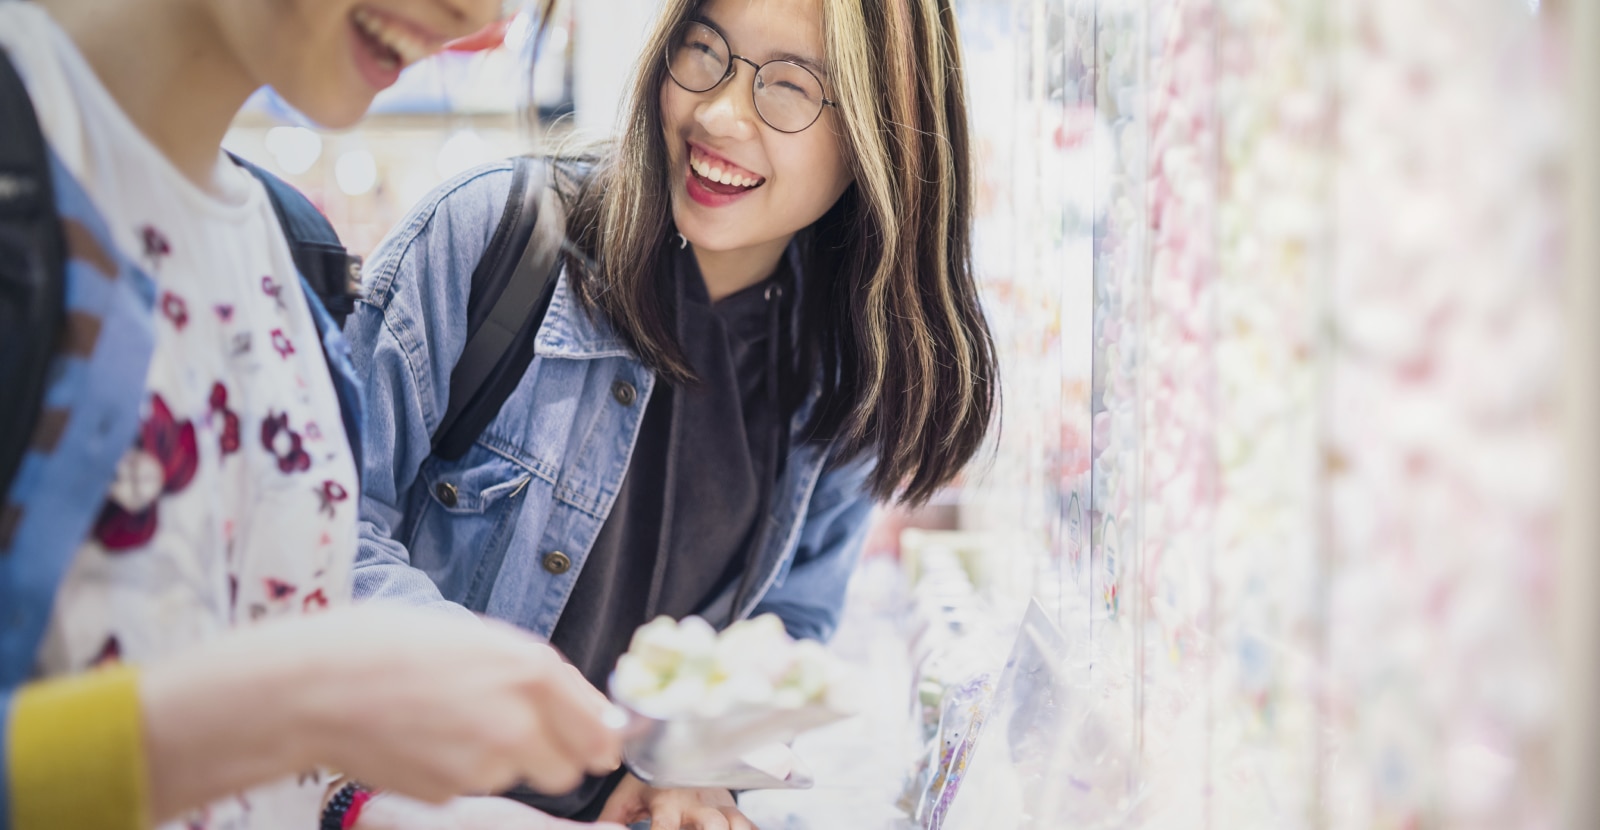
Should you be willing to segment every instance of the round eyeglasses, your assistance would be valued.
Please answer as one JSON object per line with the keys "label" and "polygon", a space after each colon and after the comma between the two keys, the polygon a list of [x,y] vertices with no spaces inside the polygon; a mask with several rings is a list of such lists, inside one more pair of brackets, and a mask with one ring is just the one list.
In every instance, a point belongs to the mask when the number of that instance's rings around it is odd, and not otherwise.
{"label": "round eyeglasses", "polygon": [[756,70],[752,94],[756,112],[767,125],[780,132],[795,133],[805,130],[819,118],[825,106],[838,106],[825,97],[821,82],[811,70],[790,60],[777,59],[761,64],[732,53],[724,37],[716,29],[697,21],[686,21],[676,28],[668,42],[665,56],[669,75],[677,85],[689,92],[702,93],[713,89],[736,73],[735,61],[746,63]]}

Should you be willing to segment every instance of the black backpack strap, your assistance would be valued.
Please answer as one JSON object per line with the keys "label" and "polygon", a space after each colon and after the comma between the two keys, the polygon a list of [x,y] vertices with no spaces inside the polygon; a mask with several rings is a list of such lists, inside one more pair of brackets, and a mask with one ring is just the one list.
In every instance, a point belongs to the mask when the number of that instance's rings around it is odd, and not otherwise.
{"label": "black backpack strap", "polygon": [[360,297],[361,283],[361,259],[350,254],[325,216],[296,188],[274,175],[230,152],[235,163],[247,170],[264,185],[290,249],[295,265],[337,325],[341,327]]}
{"label": "black backpack strap", "polygon": [[542,161],[524,157],[515,161],[512,186],[497,229],[473,274],[468,310],[467,341],[451,375],[447,410],[433,436],[433,454],[448,460],[460,459],[494,418],[532,358],[532,345],[561,267],[561,251],[565,237],[564,216],[554,187],[550,185],[551,166]]}
{"label": "black backpack strap", "polygon": [[[231,159],[263,184],[300,275],[327,365],[336,393],[358,476],[362,473],[362,430],[364,423],[359,392],[344,382],[348,361],[347,354],[336,355],[330,351],[325,328],[330,325],[340,330],[360,296],[361,259],[348,253],[330,222],[299,190],[276,176],[230,152]],[[322,318],[317,309],[318,303],[328,316]]]}
{"label": "black backpack strap", "polygon": [[65,315],[65,275],[67,252],[64,232],[56,208],[48,147],[26,89],[5,51],[0,49],[0,389],[4,390],[0,414],[0,497],[9,492],[34,433],[46,393],[49,368],[63,330]]}

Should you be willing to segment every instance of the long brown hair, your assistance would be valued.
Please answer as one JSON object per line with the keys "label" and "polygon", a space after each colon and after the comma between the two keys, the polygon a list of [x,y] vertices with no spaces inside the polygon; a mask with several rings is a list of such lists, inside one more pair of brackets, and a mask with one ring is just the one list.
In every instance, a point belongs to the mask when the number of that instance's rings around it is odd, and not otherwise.
{"label": "long brown hair", "polygon": [[[995,350],[972,273],[970,245],[972,184],[967,118],[956,22],[950,0],[822,0],[827,59],[837,100],[841,145],[856,180],[834,206],[802,235],[804,274],[802,328],[807,365],[820,371],[824,391],[809,430],[813,440],[832,441],[836,461],[869,454],[877,461],[869,483],[874,497],[921,504],[955,476],[979,449],[999,406]],[[650,35],[636,74],[622,132],[570,197],[570,235],[592,266],[569,269],[577,294],[590,309],[604,315],[649,366],[673,381],[694,379],[662,297],[658,268],[672,225],[667,154],[659,99],[669,33],[698,7],[700,0],[668,0]]]}

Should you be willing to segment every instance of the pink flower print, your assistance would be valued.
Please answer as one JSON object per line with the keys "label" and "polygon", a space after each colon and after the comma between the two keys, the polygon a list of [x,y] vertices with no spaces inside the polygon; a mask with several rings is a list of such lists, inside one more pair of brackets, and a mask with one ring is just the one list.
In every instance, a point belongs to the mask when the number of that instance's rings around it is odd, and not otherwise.
{"label": "pink flower print", "polygon": [[265,294],[275,300],[280,308],[284,307],[282,296],[283,286],[275,281],[270,275],[262,277],[262,289]]}
{"label": "pink flower print", "polygon": [[153,260],[163,258],[171,254],[171,247],[165,235],[153,226],[147,225],[142,230],[141,235],[146,257]]}
{"label": "pink flower print", "polygon": [[111,553],[122,553],[144,545],[153,537],[158,525],[157,510],[161,496],[179,493],[191,483],[198,468],[199,457],[194,424],[189,421],[178,422],[159,394],[151,396],[151,413],[144,423],[135,446],[119,462],[116,478],[96,523],[95,538]]}
{"label": "pink flower print", "polygon": [[297,587],[292,584],[273,578],[266,578],[265,583],[268,598],[275,601],[287,599],[297,592]]}
{"label": "pink flower print", "polygon": [[274,349],[279,353],[281,358],[286,359],[296,351],[292,343],[281,329],[275,329],[271,332],[271,336]]}
{"label": "pink flower print", "polygon": [[163,294],[161,304],[163,313],[176,329],[181,330],[186,326],[189,319],[186,302],[179,296],[168,291]]}
{"label": "pink flower print", "polygon": [[304,431],[307,440],[312,441],[319,441],[323,437],[319,427],[315,422],[308,422]]}
{"label": "pink flower print", "polygon": [[307,470],[310,465],[310,455],[304,450],[301,436],[293,431],[289,426],[287,412],[274,415],[270,413],[263,421],[261,431],[262,445],[277,458],[280,471],[287,474]]}
{"label": "pink flower print", "polygon": [[315,610],[325,609],[329,606],[329,602],[323,590],[319,588],[305,597],[302,603],[302,610],[308,612]]}
{"label": "pink flower print", "polygon": [[348,497],[346,489],[336,481],[330,480],[325,480],[320,488],[316,491],[320,501],[319,511],[331,518],[335,516],[335,504],[346,501]]}
{"label": "pink flower print", "polygon": [[225,385],[216,381],[211,392],[209,400],[212,416],[222,418],[222,427],[219,439],[221,454],[225,456],[238,452],[241,444],[241,423],[238,414],[227,407],[228,394]]}
{"label": "pink flower print", "polygon": [[198,468],[198,455],[195,429],[191,421],[177,422],[162,398],[155,394],[152,399],[153,418],[145,425],[145,447],[162,461],[165,480],[165,492],[169,494],[180,492],[190,484]]}
{"label": "pink flower print", "polygon": [[109,635],[97,654],[90,663],[89,668],[97,668],[120,663],[122,659],[122,650],[119,639],[114,635]]}
{"label": "pink flower print", "polygon": [[234,306],[230,304],[218,304],[214,306],[214,310],[221,322],[226,323],[231,322],[234,314]]}

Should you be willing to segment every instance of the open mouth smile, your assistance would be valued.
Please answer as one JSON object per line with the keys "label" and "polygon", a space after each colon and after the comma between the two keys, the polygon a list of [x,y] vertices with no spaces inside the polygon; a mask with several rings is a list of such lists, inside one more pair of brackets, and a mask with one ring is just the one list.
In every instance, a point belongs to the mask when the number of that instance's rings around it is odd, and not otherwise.
{"label": "open mouth smile", "polygon": [[358,66],[366,80],[380,90],[392,85],[398,78],[402,70],[436,52],[444,44],[442,39],[409,22],[363,5],[355,8],[350,15],[351,30],[357,46],[356,54]]}
{"label": "open mouth smile", "polygon": [[688,142],[688,169],[685,183],[688,195],[698,203],[710,207],[717,207],[729,204],[746,194],[760,187],[766,182],[765,178],[703,148],[692,142]]}

